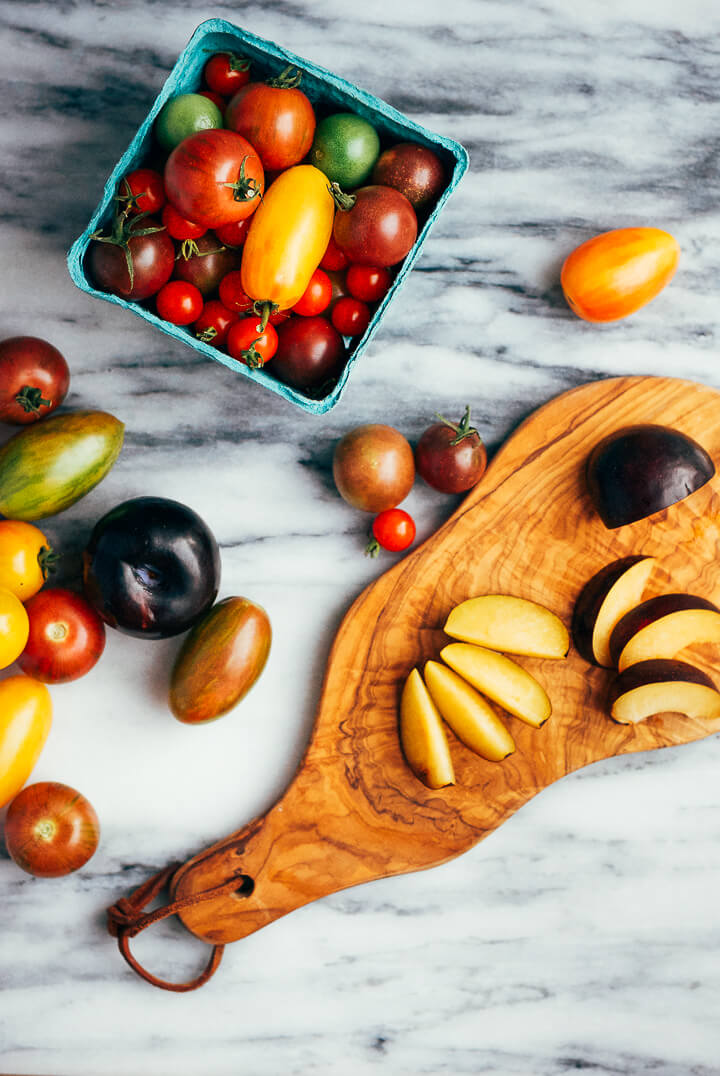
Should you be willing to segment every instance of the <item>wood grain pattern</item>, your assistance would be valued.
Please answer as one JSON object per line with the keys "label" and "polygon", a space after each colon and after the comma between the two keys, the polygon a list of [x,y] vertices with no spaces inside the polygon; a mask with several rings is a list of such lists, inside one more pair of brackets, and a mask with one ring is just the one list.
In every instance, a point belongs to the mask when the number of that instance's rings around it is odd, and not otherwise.
{"label": "wood grain pattern", "polygon": [[[412,667],[437,654],[447,638],[441,628],[451,607],[468,597],[489,592],[516,594],[547,605],[569,625],[574,601],[589,577],[611,560],[640,551],[660,558],[647,592],[690,591],[720,602],[720,476],[685,501],[648,519],[610,532],[594,512],[584,485],[584,461],[595,442],[614,430],[640,421],[670,424],[696,438],[716,461],[720,459],[720,394],[708,387],[674,379],[637,377],[593,382],[556,398],[525,421],[498,452],[483,479],[436,534],[365,590],[347,613],[330,653],[313,736],[297,775],[279,802],[264,816],[190,860],[176,875],[174,895],[181,897],[243,875],[253,880],[252,892],[209,901],[180,913],[187,928],[210,943],[239,940],[297,907],[343,888],[385,876],[431,867],[461,853],[483,838],[541,789],[573,770],[610,756],[690,742],[720,730],[720,722],[695,722],[670,714],[636,727],[614,725],[605,714],[609,672],[589,666],[573,649],[565,662],[519,658],[545,685],[555,708],[551,719],[538,731],[507,717],[518,750],[502,763],[486,762],[466,749],[448,730],[458,784],[436,791],[425,788],[408,768],[399,745],[397,717],[401,686]],[[711,674],[716,651],[706,645],[682,654]]]}

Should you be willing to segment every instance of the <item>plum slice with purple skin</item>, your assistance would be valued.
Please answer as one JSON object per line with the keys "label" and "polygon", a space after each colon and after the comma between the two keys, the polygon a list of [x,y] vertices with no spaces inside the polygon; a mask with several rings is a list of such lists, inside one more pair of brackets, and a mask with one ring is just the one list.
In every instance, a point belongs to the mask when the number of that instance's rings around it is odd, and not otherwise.
{"label": "plum slice with purple skin", "polygon": [[622,558],[604,567],[591,578],[579,594],[574,607],[572,623],[572,637],[577,650],[586,661],[605,667],[612,667],[613,663],[610,651],[610,637],[615,626],[622,617],[641,602],[643,592],[656,562],[655,558],[643,555],[635,555]]}
{"label": "plum slice with purple skin", "polygon": [[635,724],[665,713],[679,713],[691,719],[706,720],[720,720],[720,695],[712,681],[703,671],[685,662],[665,659],[643,661],[630,667],[617,676],[610,689],[609,702],[609,712],[612,719],[620,724]]}
{"label": "plum slice with purple skin", "polygon": [[687,646],[700,642],[720,642],[720,610],[710,601],[698,596],[678,593],[661,595],[651,598],[632,609],[618,621],[610,638],[610,650],[612,662],[620,671],[639,662],[654,659],[670,659]]}

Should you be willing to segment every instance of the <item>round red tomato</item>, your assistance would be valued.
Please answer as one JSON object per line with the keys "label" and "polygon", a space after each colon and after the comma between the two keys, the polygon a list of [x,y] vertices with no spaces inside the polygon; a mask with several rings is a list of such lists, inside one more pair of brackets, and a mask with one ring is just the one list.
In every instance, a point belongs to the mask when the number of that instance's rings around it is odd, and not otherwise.
{"label": "round red tomato", "polygon": [[398,552],[407,549],[415,539],[416,529],[413,519],[406,511],[398,508],[391,508],[380,513],[374,520],[372,526],[372,533],[373,537],[366,548],[366,553],[371,556],[376,557],[380,548],[393,552]]}
{"label": "round red tomato", "polygon": [[292,309],[295,313],[305,316],[315,316],[326,310],[330,303],[332,296],[332,283],[326,272],[321,269],[316,269],[313,273],[305,292]]}
{"label": "round red tomato", "polygon": [[162,214],[162,222],[171,238],[181,241],[197,239],[206,234],[207,228],[183,217],[173,205],[169,203],[164,206]]}
{"label": "round red tomato", "polygon": [[278,344],[278,335],[272,324],[267,324],[264,330],[261,328],[260,319],[256,316],[241,319],[230,327],[226,341],[228,353],[237,360],[254,369],[263,367],[275,354]]}
{"label": "round red tomato", "polygon": [[193,330],[197,339],[216,347],[224,346],[230,326],[238,320],[238,314],[226,308],[220,300],[209,300],[204,306],[201,314],[193,326]]}
{"label": "round red tomato", "polygon": [[345,363],[346,353],[343,339],[327,318],[318,316],[291,319],[278,328],[278,347],[273,360],[272,372],[281,381],[295,388],[304,389],[317,389],[337,378]]}
{"label": "round red tomato", "polygon": [[415,455],[417,471],[432,488],[444,493],[462,493],[475,486],[485,472],[487,461],[486,449],[477,430],[470,425],[470,409],[468,405],[460,422],[456,424],[449,422],[445,419],[428,427],[423,433],[416,447]]}
{"label": "round red tomato", "polygon": [[351,263],[384,267],[394,265],[403,260],[413,246],[417,237],[417,219],[412,206],[405,196],[391,187],[374,185],[361,188],[349,196],[343,196],[339,201],[350,208],[340,208],[335,216],[333,232],[334,239]]}
{"label": "round red tomato", "polygon": [[379,424],[367,424],[355,428],[344,435],[336,445],[333,458],[333,476],[339,493],[350,505],[360,510],[377,513],[396,506],[407,496],[413,485],[415,470],[413,452],[406,438],[393,427]]}
{"label": "round red tomato", "polygon": [[55,587],[42,590],[29,600],[25,606],[29,620],[29,636],[24,650],[18,659],[18,664],[25,674],[44,683],[64,683],[83,677],[96,663],[102,654],[105,644],[105,626],[97,613],[83,597],[69,590]]}
{"label": "round red tomato", "polygon": [[63,402],[69,388],[70,374],[67,362],[57,348],[44,340],[33,336],[17,336],[0,341],[0,422],[16,425],[25,425],[49,414]]}
{"label": "round red tomato", "polygon": [[387,268],[375,266],[353,265],[347,269],[346,279],[348,290],[354,298],[367,302],[377,302],[385,295],[389,288],[392,278]]}
{"label": "round red tomato", "polygon": [[371,315],[368,305],[360,300],[350,297],[339,298],[333,307],[331,316],[333,324],[343,336],[354,336],[363,335],[369,324]]}
{"label": "round red tomato", "polygon": [[204,80],[209,89],[219,95],[226,97],[236,92],[243,86],[249,82],[250,74],[250,61],[230,52],[214,54],[206,63],[203,72]]}
{"label": "round red tomato", "polygon": [[24,788],[12,801],[8,809],[4,829],[6,847],[13,861],[23,870],[36,877],[61,877],[73,872],[87,863],[96,850],[99,842],[100,828],[97,814],[88,800],[76,790],[58,782],[38,782]]}
{"label": "round red tomato", "polygon": [[118,200],[122,203],[129,204],[130,213],[150,213],[155,214],[162,209],[166,201],[166,195],[162,175],[153,169],[141,168],[134,171],[125,176],[121,182]]}
{"label": "round red tomato", "polygon": [[312,105],[304,93],[296,87],[292,69],[288,69],[269,83],[254,82],[242,87],[232,98],[225,113],[225,125],[245,137],[258,153],[266,170],[281,170],[299,163],[308,154],[314,138],[316,122]]}
{"label": "round red tomato", "polygon": [[173,277],[194,284],[206,298],[217,289],[223,277],[238,267],[240,262],[240,255],[237,251],[224,247],[214,232],[210,232],[194,241],[193,251],[181,252],[175,263]]}
{"label": "round red tomato", "polygon": [[197,320],[203,310],[203,295],[195,285],[179,280],[171,280],[159,291],[156,297],[156,305],[158,316],[174,325],[182,326],[189,325]]}
{"label": "round red tomato", "polygon": [[331,236],[327,249],[320,263],[320,267],[327,271],[332,271],[341,270],[347,267],[348,263],[348,258],[338,246],[333,237]]}
{"label": "round red tomato", "polygon": [[220,300],[228,309],[245,314],[253,308],[253,300],[246,294],[242,285],[242,275],[240,270],[234,270],[226,275],[220,282],[219,289]]}
{"label": "round red tomato", "polygon": [[232,247],[240,247],[244,245],[251,222],[253,218],[246,218],[246,219],[219,226],[215,231],[218,238],[223,244]]}
{"label": "round red tomato", "polygon": [[[90,244],[87,257],[89,273],[97,287],[131,301],[141,301],[157,293],[170,277],[175,265],[175,248],[172,240],[165,229],[152,218],[131,217],[125,224],[121,235],[97,237]],[[148,228],[150,233],[143,234]]]}
{"label": "round red tomato", "polygon": [[197,132],[182,140],[172,151],[165,167],[165,185],[168,198],[184,217],[208,228],[212,228],[250,216],[259,205],[264,191],[264,170],[257,152],[247,140],[235,131],[215,128]]}

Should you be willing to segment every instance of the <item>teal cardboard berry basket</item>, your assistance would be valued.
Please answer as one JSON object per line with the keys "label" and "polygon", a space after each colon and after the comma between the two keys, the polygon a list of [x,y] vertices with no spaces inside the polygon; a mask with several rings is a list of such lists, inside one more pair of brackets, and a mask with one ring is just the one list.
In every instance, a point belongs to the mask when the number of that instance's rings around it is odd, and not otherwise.
{"label": "teal cardboard berry basket", "polygon": [[[272,42],[264,40],[223,20],[211,19],[200,25],[179,57],[156,100],[126,151],[117,163],[104,188],[102,198],[82,235],[75,241],[68,254],[68,268],[74,283],[85,292],[130,310],[174,338],[190,346],[205,356],[266,387],[309,413],[320,414],[328,412],[340,399],[353,369],[381,324],[385,311],[404,282],[420,252],[431,227],[468,167],[468,153],[459,143],[430,131],[402,114],[378,98]],[[346,366],[338,380],[324,396],[317,398],[282,383],[264,369],[252,369],[197,338],[187,329],[175,326],[159,318],[152,308],[96,289],[86,271],[85,260],[92,235],[111,221],[116,191],[123,176],[141,165],[148,156],[153,145],[153,124],[163,105],[174,96],[197,91],[201,85],[203,68],[212,52],[235,51],[251,60],[253,78],[272,77],[291,64],[302,71],[302,88],[317,110],[353,112],[368,120],[379,133],[382,148],[401,141],[416,142],[433,150],[445,164],[447,185],[438,198],[431,214],[423,223],[414,246],[401,264],[390,288],[377,308],[365,333],[351,348]]]}

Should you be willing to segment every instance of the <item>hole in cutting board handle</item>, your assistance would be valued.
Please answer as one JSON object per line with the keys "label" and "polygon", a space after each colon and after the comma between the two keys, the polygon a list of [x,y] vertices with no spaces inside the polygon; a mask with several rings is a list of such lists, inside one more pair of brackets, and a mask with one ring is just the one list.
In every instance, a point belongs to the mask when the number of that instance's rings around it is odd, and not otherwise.
{"label": "hole in cutting board handle", "polygon": [[240,878],[240,883],[237,889],[232,892],[232,897],[239,899],[245,899],[253,894],[255,886],[255,882],[253,878],[248,875],[242,875]]}

